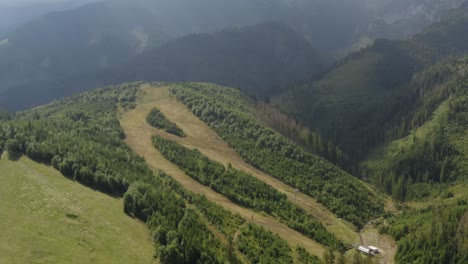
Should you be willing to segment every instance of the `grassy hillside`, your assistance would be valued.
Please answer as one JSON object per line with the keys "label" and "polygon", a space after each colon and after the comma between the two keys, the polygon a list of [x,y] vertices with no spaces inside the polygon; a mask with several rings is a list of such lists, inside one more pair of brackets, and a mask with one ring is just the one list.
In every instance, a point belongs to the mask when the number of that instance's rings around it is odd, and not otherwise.
{"label": "grassy hillside", "polygon": [[150,234],[144,224],[124,214],[121,199],[117,199],[95,191],[63,177],[59,172],[50,167],[39,164],[25,157],[15,161],[9,161],[4,154],[0,162],[1,175],[0,180],[0,207],[2,242],[0,242],[0,263],[84,263],[152,263],[154,250]]}

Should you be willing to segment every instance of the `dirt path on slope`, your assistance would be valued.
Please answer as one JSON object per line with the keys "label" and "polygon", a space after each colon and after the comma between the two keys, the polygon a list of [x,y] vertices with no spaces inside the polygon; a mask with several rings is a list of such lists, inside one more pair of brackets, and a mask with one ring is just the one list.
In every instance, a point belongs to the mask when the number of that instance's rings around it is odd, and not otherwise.
{"label": "dirt path on slope", "polygon": [[[136,108],[121,115],[119,119],[122,127],[125,131],[126,137],[125,143],[134,151],[145,158],[146,162],[151,169],[155,171],[161,170],[167,173],[181,184],[184,188],[195,193],[204,195],[211,201],[220,205],[234,213],[238,214],[246,220],[255,224],[261,225],[266,229],[278,234],[287,241],[293,247],[299,245],[303,247],[313,254],[321,258],[325,249],[322,245],[306,237],[276,220],[272,218],[237,205],[233,203],[221,194],[215,192],[211,189],[202,185],[188,176],[181,170],[163,157],[153,146],[151,140],[152,135],[156,134],[161,132],[153,128],[146,123],[146,116],[154,105],[155,98],[159,98],[160,94],[153,93],[165,90],[146,87],[145,90],[148,92],[140,102]],[[191,123],[186,123],[183,128],[185,132],[191,134],[190,130]],[[195,131],[192,133],[201,133],[203,136],[203,131]]]}
{"label": "dirt path on slope", "polygon": [[295,193],[294,188],[267,174],[255,168],[243,160],[234,150],[203,122],[196,117],[188,108],[171,95],[167,87],[153,87],[148,85],[142,88],[146,93],[143,104],[140,105],[139,110],[141,115],[147,115],[152,107],[156,106],[168,119],[176,123],[185,133],[188,137],[180,138],[159,130],[155,130],[156,134],[169,139],[175,140],[187,147],[199,149],[202,153],[210,158],[226,165],[229,163],[235,168],[251,175],[270,185],[279,191],[287,195],[288,199],[304,209],[321,222],[327,230],[336,235],[339,239],[352,244],[358,236],[356,229],[351,223],[340,219],[325,207],[314,199],[302,193]]}

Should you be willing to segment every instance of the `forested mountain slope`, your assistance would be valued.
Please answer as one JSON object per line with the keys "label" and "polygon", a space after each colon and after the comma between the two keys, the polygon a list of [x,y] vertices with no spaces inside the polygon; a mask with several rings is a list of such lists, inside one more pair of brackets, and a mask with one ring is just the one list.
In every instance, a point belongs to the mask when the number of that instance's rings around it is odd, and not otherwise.
{"label": "forested mountain slope", "polygon": [[251,96],[264,97],[281,91],[277,90],[288,84],[303,80],[312,74],[317,74],[323,70],[326,64],[325,58],[312,48],[311,44],[301,34],[285,24],[271,22],[237,29],[226,29],[218,33],[191,35],[169,43],[158,49],[142,54],[127,64],[116,74],[128,80],[163,81],[201,81],[215,83],[238,88]]}
{"label": "forested mountain slope", "polygon": [[286,183],[315,198],[336,214],[360,227],[364,225],[366,221],[381,214],[384,206],[381,200],[376,194],[369,190],[359,181],[330,163],[316,156],[310,154],[280,135],[257,120],[254,113],[253,102],[236,90],[208,84],[191,83],[171,86],[171,92],[197,116],[206,123],[233,148],[238,152],[241,157],[249,163]]}
{"label": "forested mountain slope", "polygon": [[[412,82],[411,91],[406,97],[401,98],[402,107],[396,119],[400,121],[401,125],[392,131],[397,139],[376,150],[362,166],[365,174],[386,192],[393,195],[397,200],[411,200],[440,194],[449,184],[468,181],[468,104],[468,58],[441,63],[416,76]],[[411,129],[410,134],[402,133],[407,128]]]}
{"label": "forested mountain slope", "polygon": [[[397,200],[402,201],[403,213],[393,216],[387,215],[386,220],[380,228],[381,232],[393,236],[398,242],[399,249],[395,259],[396,263],[464,263],[468,261],[468,236],[466,231],[468,227],[468,107],[468,57],[442,62],[416,75],[409,86],[408,94],[400,98],[401,104],[398,114],[395,118],[401,122],[393,131],[389,131],[395,139],[373,151],[360,166],[365,176],[383,191],[391,195]],[[410,134],[404,133],[406,129],[411,129]]]}
{"label": "forested mountain slope", "polygon": [[280,23],[271,22],[247,27],[226,29],[221,32],[191,35],[169,42],[161,47],[147,51],[119,67],[115,67],[109,70],[51,82],[38,82],[33,85],[20,86],[0,94],[0,105],[12,109],[18,109],[43,103],[94,87],[131,81],[201,81],[212,82],[242,89],[249,95],[264,98],[272,94],[280,92],[279,88],[285,87],[291,83],[303,80],[322,71],[326,64],[325,58],[312,48],[309,42],[301,34],[290,27]]}
{"label": "forested mountain slope", "polygon": [[408,93],[407,86],[415,73],[445,57],[462,54],[468,51],[468,8],[453,11],[450,16],[410,40],[398,41],[378,40],[371,46],[359,52],[349,56],[335,66],[316,81],[297,86],[281,96],[274,98],[275,103],[313,129],[317,129],[321,134],[333,140],[346,152],[355,154],[354,156],[361,157],[371,148],[383,142],[387,136],[387,131],[400,124],[388,123],[387,120],[392,119],[400,107],[399,98],[404,96]]}

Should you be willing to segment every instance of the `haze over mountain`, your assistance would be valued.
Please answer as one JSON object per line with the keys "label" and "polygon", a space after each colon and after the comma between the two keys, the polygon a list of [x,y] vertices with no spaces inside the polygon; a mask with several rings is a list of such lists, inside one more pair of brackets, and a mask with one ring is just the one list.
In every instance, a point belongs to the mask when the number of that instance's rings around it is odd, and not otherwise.
{"label": "haze over mountain", "polygon": [[27,85],[6,91],[0,98],[0,104],[10,109],[19,109],[66,96],[76,92],[107,85],[141,80],[148,81],[192,81],[211,82],[239,88],[251,96],[266,98],[292,83],[302,81],[324,70],[328,62],[315,50],[311,46],[302,35],[288,26],[275,22],[271,22],[252,26],[224,30],[220,32],[189,35],[169,42],[158,48],[146,51],[120,66],[95,73],[81,75],[75,78],[67,78],[56,81],[35,82],[34,86]]}
{"label": "haze over mountain", "polygon": [[[188,34],[214,32],[230,27],[252,25],[269,21],[279,21],[292,27],[306,38],[312,47],[322,54],[322,58],[332,58],[338,51],[342,52],[353,46],[358,47],[375,37],[384,36],[403,37],[420,29],[425,24],[435,21],[444,10],[459,5],[462,1],[445,1],[446,4],[432,4],[439,1],[420,0],[404,3],[400,1],[336,0],[331,1],[319,0],[296,0],[292,1],[280,0],[265,1],[261,0],[218,1],[210,0],[195,1],[183,0],[160,0],[156,1],[144,0],[111,0],[89,4],[75,9],[49,14],[16,28],[0,39],[0,92],[26,86],[33,88],[38,82],[62,80],[116,67],[125,63],[143,52],[156,48],[169,41]],[[403,26],[409,32],[396,31],[403,34],[390,34],[388,28],[395,24]],[[382,17],[387,26],[374,26]],[[419,12],[407,12],[414,9]],[[179,80],[185,80],[184,75]]]}
{"label": "haze over mountain", "polygon": [[37,18],[51,12],[75,8],[81,5],[98,0],[23,0],[2,0],[0,3],[0,38],[4,37],[4,34],[22,24]]}

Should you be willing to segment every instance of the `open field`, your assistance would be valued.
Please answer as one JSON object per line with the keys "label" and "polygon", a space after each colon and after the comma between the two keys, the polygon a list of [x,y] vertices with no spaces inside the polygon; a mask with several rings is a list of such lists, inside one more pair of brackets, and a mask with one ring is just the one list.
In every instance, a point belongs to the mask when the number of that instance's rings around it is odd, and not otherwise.
{"label": "open field", "polygon": [[[166,98],[170,96],[167,89],[156,89],[149,87],[145,87],[146,94],[139,98],[139,102],[136,108],[123,114],[120,118],[121,125],[124,130],[127,137],[125,141],[134,151],[144,157],[150,168],[156,171],[161,170],[169,174],[182,185],[186,189],[195,193],[203,194],[210,200],[239,215],[250,222],[264,226],[266,229],[278,234],[293,246],[299,245],[305,248],[311,253],[320,257],[322,256],[325,249],[323,246],[272,218],[237,205],[233,203],[221,194],[215,192],[208,187],[202,185],[188,176],[176,166],[165,159],[153,146],[151,140],[152,135],[159,134],[170,135],[153,128],[146,123],[146,116],[155,105],[155,100],[164,100],[164,94],[165,92]],[[206,142],[212,140],[217,140],[214,142],[223,142],[210,130],[198,130],[197,127],[201,122],[195,116],[194,120],[188,121],[182,125],[175,119],[168,115],[166,117],[181,127],[187,135],[187,140],[195,141],[201,138]],[[173,105],[177,102],[170,101],[169,104],[173,107],[174,111],[181,110],[186,111],[181,114],[193,117],[193,115],[181,104]],[[216,155],[221,156],[225,154],[225,151],[230,149],[226,147],[223,151],[217,153],[217,148],[212,148],[210,158]],[[213,146],[213,143],[204,146],[208,149]],[[192,133],[200,135],[195,139]],[[163,94],[159,94],[162,90]],[[167,113],[160,109],[165,114]]]}
{"label": "open field", "polygon": [[154,263],[153,257],[154,249],[150,234],[144,224],[125,215],[123,211],[122,200],[110,197],[67,179],[54,169],[37,163],[24,157],[16,161],[9,161],[5,157],[0,160],[0,231],[1,235],[0,246],[0,263]]}
{"label": "open field", "polygon": [[173,96],[169,92],[167,87],[161,87],[157,88],[146,85],[143,89],[145,92],[144,102],[139,108],[147,114],[155,106],[170,120],[175,123],[184,131],[187,136],[182,138],[155,129],[154,133],[166,138],[174,140],[187,147],[199,149],[203,154],[214,160],[222,163],[226,165],[229,163],[235,168],[251,175],[270,185],[287,196],[292,201],[304,209],[324,224],[327,230],[333,233],[340,239],[348,243],[354,242],[358,235],[354,226],[348,222],[340,219],[325,207],[314,199],[302,193],[294,194],[294,188],[267,174],[255,168],[247,163],[214,132],[205,123],[200,120],[186,107]]}

